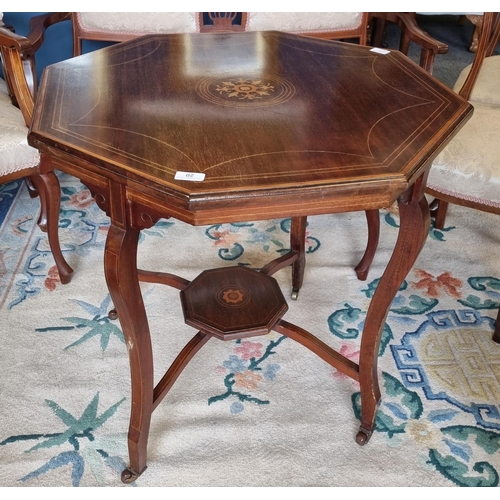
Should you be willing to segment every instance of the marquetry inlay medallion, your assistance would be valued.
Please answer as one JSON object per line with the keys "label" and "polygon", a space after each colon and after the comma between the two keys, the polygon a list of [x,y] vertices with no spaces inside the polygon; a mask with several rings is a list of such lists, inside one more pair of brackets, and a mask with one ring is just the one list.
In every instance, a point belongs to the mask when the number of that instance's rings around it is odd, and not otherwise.
{"label": "marquetry inlay medallion", "polygon": [[284,103],[294,96],[295,92],[295,87],[289,82],[282,78],[268,75],[261,75],[257,78],[249,77],[205,78],[197,84],[196,89],[197,93],[204,99],[215,104],[232,107],[262,107],[275,105]]}
{"label": "marquetry inlay medallion", "polygon": [[250,295],[248,291],[241,287],[226,287],[219,290],[216,296],[217,301],[224,306],[240,307],[246,304],[250,299]]}

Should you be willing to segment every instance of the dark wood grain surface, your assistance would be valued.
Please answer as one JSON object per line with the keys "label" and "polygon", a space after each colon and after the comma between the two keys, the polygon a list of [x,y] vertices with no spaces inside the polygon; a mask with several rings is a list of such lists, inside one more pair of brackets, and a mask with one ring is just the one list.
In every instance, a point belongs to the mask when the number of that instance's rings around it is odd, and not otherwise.
{"label": "dark wood grain surface", "polygon": [[[471,106],[395,50],[386,55],[371,52],[369,47],[319,40],[277,32],[249,33],[147,36],[51,66],[45,72],[40,91],[40,105],[34,119],[29,143],[43,149],[48,145],[169,195],[180,219],[203,224],[220,208],[227,210],[230,199],[236,219],[261,218],[262,214],[249,209],[248,197],[259,197],[264,214],[270,204],[269,189],[283,205],[279,215],[296,215],[296,200],[309,205],[309,214],[386,207],[419,175],[430,157],[435,156],[446,138],[471,111]],[[174,181],[177,171],[205,173],[203,182]],[[205,216],[193,215],[195,211],[213,211]],[[371,198],[370,206],[363,206],[366,195]]]}

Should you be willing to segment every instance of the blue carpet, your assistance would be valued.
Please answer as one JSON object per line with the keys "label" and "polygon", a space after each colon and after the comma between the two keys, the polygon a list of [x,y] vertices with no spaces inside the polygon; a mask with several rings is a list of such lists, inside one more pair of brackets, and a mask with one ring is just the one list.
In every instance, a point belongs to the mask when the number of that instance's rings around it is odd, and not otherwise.
{"label": "blue carpet", "polygon": [[2,226],[4,221],[19,190],[22,184],[22,180],[18,180],[0,186],[0,227]]}

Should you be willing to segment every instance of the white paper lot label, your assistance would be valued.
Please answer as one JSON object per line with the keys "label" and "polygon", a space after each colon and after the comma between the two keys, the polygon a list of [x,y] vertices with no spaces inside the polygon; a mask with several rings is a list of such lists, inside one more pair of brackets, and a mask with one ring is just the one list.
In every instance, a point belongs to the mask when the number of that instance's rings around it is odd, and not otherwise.
{"label": "white paper lot label", "polygon": [[177,171],[174,177],[174,179],[179,180],[185,180],[198,182],[203,181],[205,177],[205,173],[189,172],[187,172]]}
{"label": "white paper lot label", "polygon": [[385,55],[390,53],[390,51],[388,50],[383,49],[379,48],[372,48],[370,51],[381,54]]}

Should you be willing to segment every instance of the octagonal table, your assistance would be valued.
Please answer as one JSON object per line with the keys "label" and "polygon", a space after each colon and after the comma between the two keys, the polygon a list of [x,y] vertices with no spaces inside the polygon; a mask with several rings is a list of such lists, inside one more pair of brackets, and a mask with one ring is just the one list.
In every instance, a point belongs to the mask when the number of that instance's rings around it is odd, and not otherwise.
{"label": "octagonal table", "polygon": [[[122,481],[131,482],[145,470],[151,414],[192,357],[212,335],[224,339],[267,333],[271,328],[303,344],[327,362],[360,383],[362,414],[356,441],[363,445],[372,434],[380,392],[377,377],[377,356],[382,330],[390,304],[424,244],[429,228],[429,209],[423,193],[432,161],[472,114],[470,105],[397,51],[378,52],[366,47],[275,32],[145,36],[47,67],[43,74],[28,142],[44,154],[43,169],[58,169],[78,177],[92,192],[96,201],[112,220],[105,248],[105,278],[126,339],[131,367],[132,409],[128,438],[130,467],[122,473]],[[364,210],[369,214],[398,200],[401,224],[395,249],[370,304],[361,341],[359,364],[347,359],[305,329],[282,319],[287,307],[270,275],[292,263],[294,291],[300,288],[304,266],[304,229],[308,215]],[[168,273],[137,270],[137,245],[140,231],[169,216],[194,225],[293,217],[291,251],[253,274],[210,271],[192,282]],[[199,329],[155,387],[150,332],[139,285],[141,280],[166,284],[181,289],[186,322]],[[243,309],[249,321],[234,321]],[[209,306],[217,301],[220,314],[214,315]],[[272,297],[274,307],[260,307]]]}

